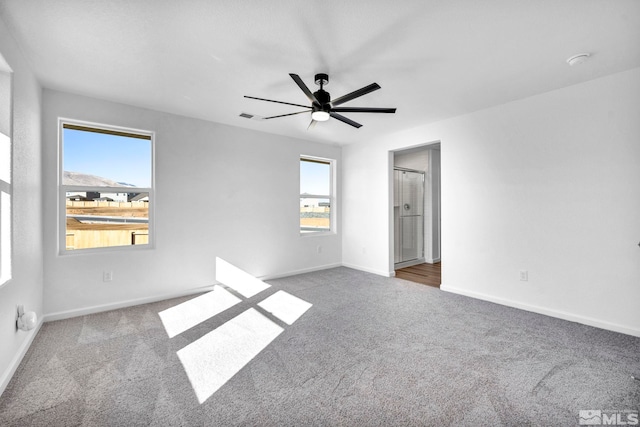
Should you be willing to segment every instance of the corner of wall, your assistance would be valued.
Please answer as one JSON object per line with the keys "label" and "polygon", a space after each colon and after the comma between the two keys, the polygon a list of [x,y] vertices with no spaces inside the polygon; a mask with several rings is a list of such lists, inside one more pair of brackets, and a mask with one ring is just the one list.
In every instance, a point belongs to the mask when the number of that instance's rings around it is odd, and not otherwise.
{"label": "corner of wall", "polygon": [[[42,88],[4,22],[0,19],[0,51],[11,71],[11,120],[12,180],[11,184],[12,234],[21,238],[13,238],[12,279],[0,287],[0,350],[0,392],[7,386],[42,325],[43,299],[43,240],[42,226],[43,222],[41,170],[42,166],[41,148]],[[15,312],[17,304],[22,304],[28,309],[35,312],[41,319],[37,328],[26,333],[15,329]]]}
{"label": "corner of wall", "polygon": [[33,330],[25,332],[27,335],[15,354],[8,366],[0,376],[0,396],[2,394],[10,382],[13,376],[17,370],[21,362],[39,331],[44,322],[43,318],[40,318],[37,325]]}

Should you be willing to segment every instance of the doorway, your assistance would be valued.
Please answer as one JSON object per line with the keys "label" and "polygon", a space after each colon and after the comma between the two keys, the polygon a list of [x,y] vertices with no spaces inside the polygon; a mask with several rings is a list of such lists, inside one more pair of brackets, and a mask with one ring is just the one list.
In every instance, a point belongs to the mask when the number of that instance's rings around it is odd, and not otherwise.
{"label": "doorway", "polygon": [[[391,209],[392,221],[390,244],[394,245],[390,250],[393,269],[398,277],[409,270],[411,274],[404,278],[424,283],[424,280],[417,278],[415,273],[422,274],[423,270],[428,272],[430,285],[440,284],[441,243],[440,224],[440,143],[435,143],[389,153],[390,154],[392,181]],[[422,188],[422,193],[413,191]],[[397,273],[404,268],[402,273]]]}

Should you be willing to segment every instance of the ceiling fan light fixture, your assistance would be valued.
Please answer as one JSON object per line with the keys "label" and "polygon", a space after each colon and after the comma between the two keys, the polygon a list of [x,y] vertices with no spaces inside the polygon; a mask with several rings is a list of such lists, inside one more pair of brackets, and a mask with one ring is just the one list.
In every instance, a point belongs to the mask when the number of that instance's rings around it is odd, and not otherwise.
{"label": "ceiling fan light fixture", "polygon": [[318,121],[325,121],[329,120],[330,116],[329,112],[324,111],[320,110],[318,111],[313,111],[311,115],[313,120]]}

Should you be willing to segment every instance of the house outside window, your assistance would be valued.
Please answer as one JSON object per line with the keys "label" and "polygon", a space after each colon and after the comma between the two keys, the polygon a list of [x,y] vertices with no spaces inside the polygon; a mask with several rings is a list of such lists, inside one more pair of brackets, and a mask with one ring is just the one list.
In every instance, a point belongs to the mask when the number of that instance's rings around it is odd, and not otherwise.
{"label": "house outside window", "polygon": [[144,131],[65,120],[60,120],[60,198],[61,210],[60,243],[61,253],[109,248],[140,247],[150,247],[153,240],[152,214],[153,210],[153,132]]}
{"label": "house outside window", "polygon": [[335,194],[334,187],[335,181],[334,160],[308,156],[300,156],[300,233],[304,235],[331,232],[335,231]]}

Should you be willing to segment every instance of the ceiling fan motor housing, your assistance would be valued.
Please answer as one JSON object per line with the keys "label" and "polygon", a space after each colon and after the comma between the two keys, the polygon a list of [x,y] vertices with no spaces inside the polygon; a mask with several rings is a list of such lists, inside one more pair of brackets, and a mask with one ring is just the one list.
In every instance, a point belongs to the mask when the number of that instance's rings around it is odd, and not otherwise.
{"label": "ceiling fan motor housing", "polygon": [[321,109],[325,111],[328,111],[330,107],[330,103],[331,99],[330,94],[322,89],[320,89],[313,94],[317,100],[319,104],[320,105],[313,105],[314,110],[316,110],[316,106],[319,111]]}
{"label": "ceiling fan motor housing", "polygon": [[324,85],[328,84],[329,80],[329,78],[328,74],[324,73],[319,73],[315,75],[314,80],[316,84],[322,87]]}

